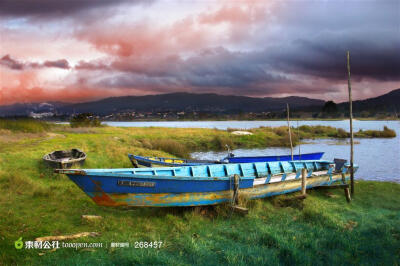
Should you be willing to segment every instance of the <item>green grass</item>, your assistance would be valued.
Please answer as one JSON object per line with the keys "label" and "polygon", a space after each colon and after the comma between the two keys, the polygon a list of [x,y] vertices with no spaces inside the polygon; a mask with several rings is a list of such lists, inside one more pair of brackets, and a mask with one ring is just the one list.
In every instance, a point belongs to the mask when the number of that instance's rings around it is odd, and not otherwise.
{"label": "green grass", "polygon": [[[321,191],[309,191],[309,196],[304,202],[289,200],[293,195],[251,201],[246,204],[250,211],[248,216],[242,217],[231,213],[227,206],[187,208],[117,208],[97,206],[74,184],[65,175],[56,175],[42,163],[41,158],[44,154],[53,150],[77,147],[87,152],[88,157],[85,168],[108,168],[131,167],[126,154],[130,152],[143,155],[162,156],[183,155],[197,149],[221,149],[228,140],[230,145],[251,147],[277,145],[285,138],[285,128],[274,130],[267,128],[253,129],[254,136],[232,136],[229,132],[209,129],[111,128],[71,128],[57,125],[49,134],[39,133],[5,132],[0,139],[0,264],[28,265],[33,264],[82,265],[90,264],[105,265],[159,264],[180,265],[205,264],[259,265],[264,264],[307,264],[311,265],[336,264],[369,264],[398,265],[400,257],[400,184],[356,181],[356,198],[348,205],[341,190]],[[87,250],[61,249],[51,252],[40,250],[16,250],[13,242],[22,236],[25,242],[40,236],[72,234],[85,231],[101,232],[101,236],[94,238],[84,238],[68,242],[99,242],[108,243],[108,248]],[[110,248],[110,242],[157,241],[165,243],[161,249]],[[98,222],[83,222],[80,217],[84,214],[102,215],[103,219]],[[304,136],[317,134],[303,131]]]}
{"label": "green grass", "polygon": [[42,121],[27,118],[15,119],[4,119],[0,118],[0,129],[10,130],[11,131],[16,132],[33,133],[44,132],[50,129],[52,125],[52,124]]}

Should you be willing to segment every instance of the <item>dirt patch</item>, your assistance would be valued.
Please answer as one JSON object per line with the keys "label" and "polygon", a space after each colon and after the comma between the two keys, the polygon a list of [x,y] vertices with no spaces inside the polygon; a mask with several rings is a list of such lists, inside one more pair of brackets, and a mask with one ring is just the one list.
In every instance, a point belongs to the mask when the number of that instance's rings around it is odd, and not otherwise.
{"label": "dirt patch", "polygon": [[37,138],[45,136],[45,133],[16,133],[9,130],[0,130],[0,142],[10,143],[11,142],[17,142],[24,139],[28,139]]}
{"label": "dirt patch", "polygon": [[65,135],[56,133],[48,132],[50,133],[47,133],[48,138],[50,139],[58,137],[63,138],[65,138]]}
{"label": "dirt patch", "polygon": [[84,127],[80,127],[76,128],[67,128],[62,131],[73,133],[79,133],[86,134],[93,133],[97,133],[97,132],[94,128]]}

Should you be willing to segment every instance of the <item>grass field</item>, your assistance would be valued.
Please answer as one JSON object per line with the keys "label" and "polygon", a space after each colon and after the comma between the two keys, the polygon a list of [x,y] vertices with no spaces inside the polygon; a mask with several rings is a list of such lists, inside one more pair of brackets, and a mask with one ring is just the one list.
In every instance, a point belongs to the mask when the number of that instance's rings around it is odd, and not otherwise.
{"label": "grass field", "polygon": [[[306,264],[311,265],[362,264],[399,265],[400,255],[400,184],[360,181],[356,182],[356,196],[351,204],[347,204],[342,190],[318,191],[309,191],[309,197],[305,201],[289,200],[293,195],[282,196],[248,202],[249,215],[244,217],[231,213],[229,206],[185,208],[114,208],[97,206],[74,184],[66,176],[53,174],[40,160],[44,153],[54,150],[77,147],[88,153],[86,168],[108,168],[131,167],[126,154],[130,152],[141,155],[176,156],[185,156],[194,150],[223,149],[226,143],[235,147],[258,147],[286,145],[286,128],[271,129],[267,128],[253,129],[253,136],[232,136],[229,132],[211,129],[123,128],[69,128],[65,126],[45,126],[45,130],[20,130],[24,126],[19,125],[11,129],[0,129],[0,264],[10,264],[27,265],[31,264],[80,265],[96,264],[101,265],[163,264],[176,265],[209,264],[255,265],[268,264]],[[15,249],[14,242],[21,236],[25,242],[41,236],[74,234],[80,232],[100,232],[100,236],[83,238],[66,242],[100,242],[108,244],[107,248],[58,249],[54,251]],[[317,128],[301,130],[301,137],[329,137],[337,129]],[[133,248],[134,241],[163,241],[162,248]],[[101,215],[103,220],[95,222],[87,222],[80,219],[83,214]],[[131,242],[130,248],[110,248],[110,242]]]}

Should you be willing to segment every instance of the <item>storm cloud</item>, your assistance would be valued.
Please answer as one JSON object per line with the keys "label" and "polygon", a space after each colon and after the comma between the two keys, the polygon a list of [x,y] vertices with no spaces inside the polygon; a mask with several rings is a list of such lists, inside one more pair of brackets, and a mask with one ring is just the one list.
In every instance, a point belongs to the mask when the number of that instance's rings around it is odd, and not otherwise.
{"label": "storm cloud", "polygon": [[69,63],[66,59],[53,60],[47,60],[42,63],[34,62],[24,62],[13,58],[9,55],[4,55],[0,60],[0,64],[13,70],[23,70],[28,68],[32,69],[37,68],[53,68],[68,69],[70,68]]}
{"label": "storm cloud", "polygon": [[[10,92],[21,88],[14,80],[27,86],[44,87],[42,91],[51,91],[52,99],[56,97],[58,88],[72,88],[78,93],[80,89],[87,100],[90,92],[96,97],[101,95],[151,94],[181,91],[202,92],[256,96],[283,96],[296,95],[327,99],[344,100],[347,75],[345,53],[350,50],[354,92],[356,99],[376,96],[400,87],[400,26],[400,1],[348,1],[344,6],[342,1],[223,1],[213,2],[201,1],[187,2],[151,1],[151,7],[144,1],[94,1],[88,0],[76,1],[26,0],[20,1],[2,0],[0,4],[0,15],[2,22],[0,33],[5,36],[0,67],[10,78],[3,83],[3,89]],[[27,74],[34,76],[29,83],[25,82]],[[75,101],[79,98],[77,93],[71,99]]]}
{"label": "storm cloud", "polygon": [[128,0],[68,0],[64,1],[44,0],[0,0],[0,16],[17,17],[42,16],[49,17],[65,16],[93,9],[116,6],[117,5],[127,3],[133,4],[146,2],[144,0],[138,0],[134,1]]}

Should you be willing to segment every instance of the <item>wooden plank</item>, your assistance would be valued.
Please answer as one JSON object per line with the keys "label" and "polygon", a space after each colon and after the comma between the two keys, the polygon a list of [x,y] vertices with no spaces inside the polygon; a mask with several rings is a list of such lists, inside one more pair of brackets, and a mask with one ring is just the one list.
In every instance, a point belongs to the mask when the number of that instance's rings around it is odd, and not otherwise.
{"label": "wooden plank", "polygon": [[83,215],[80,217],[84,220],[91,221],[97,220],[101,220],[103,218],[102,216],[94,215]]}
{"label": "wooden plank", "polygon": [[238,206],[234,205],[236,206],[232,206],[232,210],[238,213],[243,215],[247,215],[249,211],[248,209],[243,207]]}

